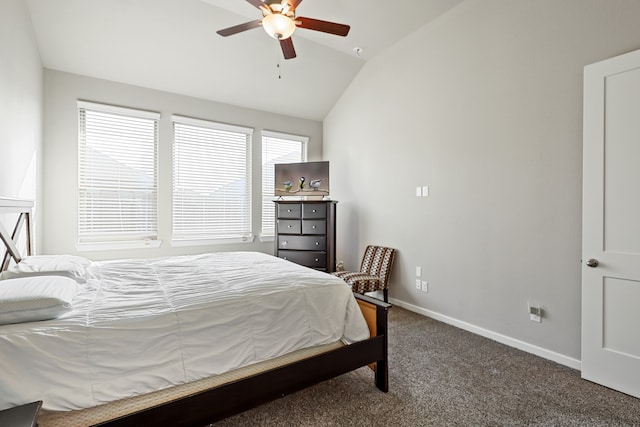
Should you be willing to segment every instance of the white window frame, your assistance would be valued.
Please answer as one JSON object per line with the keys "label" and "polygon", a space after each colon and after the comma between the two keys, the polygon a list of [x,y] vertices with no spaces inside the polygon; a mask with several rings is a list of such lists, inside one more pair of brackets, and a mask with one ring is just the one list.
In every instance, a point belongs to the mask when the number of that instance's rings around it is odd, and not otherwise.
{"label": "white window frame", "polygon": [[261,130],[261,140],[262,158],[261,162],[262,180],[261,178],[262,186],[261,203],[262,207],[261,214],[261,226],[260,241],[265,242],[274,240],[275,236],[275,205],[273,202],[276,198],[274,195],[274,170],[273,163],[265,158],[267,150],[265,150],[266,140],[268,138],[278,139],[293,142],[300,143],[302,148],[301,153],[301,159],[294,161],[290,163],[307,162],[307,154],[309,137],[267,130]]}
{"label": "white window frame", "polygon": [[[252,140],[254,129],[240,126],[181,116],[173,115],[172,120],[173,131],[172,182],[172,246],[188,246],[235,243],[251,243],[254,239],[252,232],[252,163],[251,158]],[[186,232],[185,227],[188,222],[187,218],[192,215],[194,211],[187,212],[186,217],[179,218],[177,214],[189,201],[185,198],[185,204],[181,204],[179,192],[191,191],[197,193],[198,189],[194,187],[189,188],[185,175],[179,170],[183,167],[194,166],[196,170],[204,164],[179,165],[177,156],[184,154],[179,153],[177,144],[186,142],[177,142],[176,137],[176,126],[191,127],[196,131],[199,127],[204,134],[209,130],[244,135],[245,139],[245,161],[244,180],[245,188],[244,201],[245,205],[244,216],[240,218],[245,228],[239,231],[222,232],[211,234],[198,234],[194,232]],[[208,195],[202,192],[198,197],[206,204]],[[204,181],[193,184],[200,187],[207,182],[207,178],[203,177]],[[208,220],[204,214],[200,219],[206,224]],[[206,164],[206,168],[215,168],[214,163]],[[216,222],[211,222],[208,226],[213,226]]]}
{"label": "white window frame", "polygon": [[[78,116],[78,240],[76,247],[78,251],[85,251],[159,247],[162,243],[158,238],[158,146],[160,113],[77,100]],[[122,188],[120,180],[110,185],[91,179],[91,170],[85,154],[87,146],[86,117],[87,112],[101,113],[133,119],[147,119],[153,121],[153,134],[152,185],[140,187],[131,191],[151,191],[150,196],[153,200],[150,210],[144,212],[151,218],[144,222],[148,230],[143,232],[128,232],[123,230],[119,232],[99,232],[93,233],[81,231],[91,226],[88,219],[82,215],[89,214],[91,198],[83,199],[82,192],[90,192],[100,188],[118,192],[124,195],[128,190]],[[126,216],[126,211],[118,207],[118,212]]]}

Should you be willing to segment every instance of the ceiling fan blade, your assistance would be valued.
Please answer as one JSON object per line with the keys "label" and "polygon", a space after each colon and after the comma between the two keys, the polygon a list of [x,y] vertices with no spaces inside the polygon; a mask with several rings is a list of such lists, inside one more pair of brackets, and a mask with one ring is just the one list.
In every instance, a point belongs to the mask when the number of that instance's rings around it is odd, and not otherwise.
{"label": "ceiling fan blade", "polygon": [[290,38],[280,40],[280,43],[285,60],[286,59],[291,59],[296,57],[296,54],[291,36]]}
{"label": "ceiling fan blade", "polygon": [[261,19],[256,21],[252,21],[241,24],[217,31],[218,34],[225,37],[255,28],[260,27],[261,25]]}
{"label": "ceiling fan blade", "polygon": [[288,12],[293,12],[302,1],[303,0],[282,0],[281,6],[282,8],[282,13],[285,14],[290,13]]}
{"label": "ceiling fan blade", "polygon": [[247,2],[248,2],[257,8],[261,9],[265,13],[269,14],[273,13],[269,5],[265,3],[261,0],[247,0]]}
{"label": "ceiling fan blade", "polygon": [[301,28],[319,31],[336,35],[345,37],[349,33],[350,27],[349,25],[340,24],[326,21],[303,17],[296,17],[296,25]]}
{"label": "ceiling fan blade", "polygon": [[260,9],[266,4],[261,0],[247,0],[247,2],[248,2],[257,8],[261,8]]}

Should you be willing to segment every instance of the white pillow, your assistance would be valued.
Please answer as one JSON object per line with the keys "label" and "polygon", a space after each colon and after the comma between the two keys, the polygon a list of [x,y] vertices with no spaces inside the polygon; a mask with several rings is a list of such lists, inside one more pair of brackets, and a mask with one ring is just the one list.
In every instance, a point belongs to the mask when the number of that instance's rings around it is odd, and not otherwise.
{"label": "white pillow", "polygon": [[78,291],[78,285],[74,280],[67,277],[55,276],[37,276],[4,280],[0,282],[0,325],[5,324],[38,321],[56,318],[72,309],[72,301]]}
{"label": "white pillow", "polygon": [[0,275],[0,280],[23,277],[40,276],[44,275],[49,276],[65,276],[73,279],[79,283],[86,283],[86,270],[91,264],[90,260],[83,257],[71,255],[46,255],[44,256],[30,256],[26,257],[19,263],[11,267]]}

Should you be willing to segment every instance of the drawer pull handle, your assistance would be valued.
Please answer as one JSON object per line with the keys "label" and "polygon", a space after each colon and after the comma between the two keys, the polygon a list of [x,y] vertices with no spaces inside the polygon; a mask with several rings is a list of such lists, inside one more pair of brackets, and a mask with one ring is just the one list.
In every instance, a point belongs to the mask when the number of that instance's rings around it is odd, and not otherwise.
{"label": "drawer pull handle", "polygon": [[312,212],[315,213],[318,211],[315,209],[313,209]]}
{"label": "drawer pull handle", "polygon": [[317,240],[315,243],[316,246],[319,246],[319,242]]}
{"label": "drawer pull handle", "polygon": [[286,226],[290,229],[291,227],[292,229],[292,225],[291,225]]}
{"label": "drawer pull handle", "polygon": [[314,225],[313,224],[312,229],[316,229],[316,226]]}
{"label": "drawer pull handle", "polygon": [[288,241],[283,241],[282,244],[283,246],[287,246],[288,245]]}
{"label": "drawer pull handle", "polygon": [[319,262],[319,259],[317,258],[316,257],[315,262]]}
{"label": "drawer pull handle", "polygon": [[288,209],[287,212],[290,213],[293,211],[290,209]]}

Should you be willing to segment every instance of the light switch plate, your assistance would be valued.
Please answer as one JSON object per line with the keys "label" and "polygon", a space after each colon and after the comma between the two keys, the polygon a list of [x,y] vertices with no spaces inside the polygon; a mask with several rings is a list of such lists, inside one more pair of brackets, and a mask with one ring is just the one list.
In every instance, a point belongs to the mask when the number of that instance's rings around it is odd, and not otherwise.
{"label": "light switch plate", "polygon": [[424,197],[428,197],[429,195],[429,190],[428,186],[423,186],[422,189],[422,196]]}
{"label": "light switch plate", "polygon": [[422,195],[422,187],[418,186],[417,188],[416,186],[416,197],[421,197]]}
{"label": "light switch plate", "polygon": [[418,277],[418,278],[422,276],[422,270],[420,266],[417,266],[416,269],[416,277]]}

